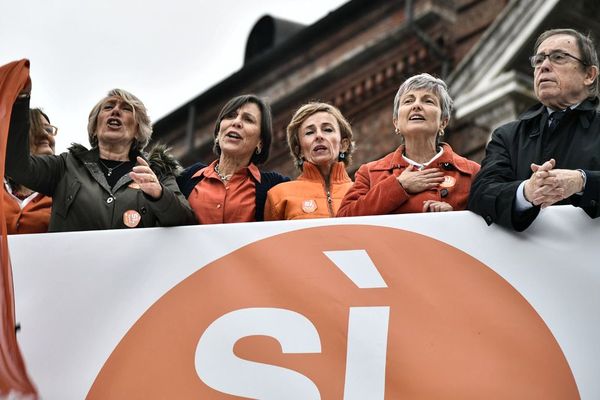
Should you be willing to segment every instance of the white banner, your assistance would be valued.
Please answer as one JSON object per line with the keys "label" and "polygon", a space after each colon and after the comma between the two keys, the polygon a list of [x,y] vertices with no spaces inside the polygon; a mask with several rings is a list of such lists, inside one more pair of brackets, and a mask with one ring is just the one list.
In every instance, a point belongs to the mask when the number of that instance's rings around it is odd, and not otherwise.
{"label": "white banner", "polygon": [[600,225],[578,209],[566,206],[546,209],[527,232],[516,233],[494,226],[488,227],[480,217],[467,212],[277,222],[15,236],[9,239],[15,286],[19,341],[30,376],[44,399],[220,398],[299,399],[497,398],[600,399],[600,249]]}

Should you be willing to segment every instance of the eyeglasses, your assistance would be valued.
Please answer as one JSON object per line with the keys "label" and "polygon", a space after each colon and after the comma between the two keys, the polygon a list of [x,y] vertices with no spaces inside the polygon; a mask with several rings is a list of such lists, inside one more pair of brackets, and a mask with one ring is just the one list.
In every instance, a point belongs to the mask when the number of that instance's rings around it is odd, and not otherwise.
{"label": "eyeglasses", "polygon": [[58,128],[52,125],[44,125],[43,129],[45,133],[51,136],[56,136],[58,131]]}
{"label": "eyeglasses", "polygon": [[530,57],[530,62],[532,67],[535,68],[540,67],[543,63],[546,57],[547,57],[552,64],[557,65],[562,65],[567,63],[570,58],[574,59],[580,62],[585,66],[588,65],[580,59],[568,53],[561,51],[554,51],[548,54],[540,53]]}

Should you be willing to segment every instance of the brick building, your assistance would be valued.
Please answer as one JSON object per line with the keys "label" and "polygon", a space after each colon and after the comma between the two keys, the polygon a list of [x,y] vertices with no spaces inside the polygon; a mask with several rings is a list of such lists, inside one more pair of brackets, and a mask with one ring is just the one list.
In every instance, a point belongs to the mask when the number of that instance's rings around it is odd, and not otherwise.
{"label": "brick building", "polygon": [[455,101],[455,112],[444,138],[459,153],[480,162],[491,130],[501,124],[514,118],[534,101],[532,86],[532,71],[528,61],[536,37],[543,29],[568,27],[600,33],[600,12],[592,0],[351,0],[312,25],[306,26],[265,16],[256,23],[248,38],[245,63],[243,68],[155,123],[154,139],[169,143],[185,166],[197,161],[211,162],[215,157],[212,152],[214,122],[220,109],[231,97],[245,93],[254,93],[268,98],[273,110],[274,135],[270,158],[264,168],[292,176],[296,175],[287,147],[285,129],[294,111],[308,100],[327,101],[339,107],[352,124],[357,145],[351,170],[357,169],[360,164],[383,156],[397,147],[399,138],[393,134],[392,115],[393,99],[399,85],[414,73],[427,72],[445,78]]}

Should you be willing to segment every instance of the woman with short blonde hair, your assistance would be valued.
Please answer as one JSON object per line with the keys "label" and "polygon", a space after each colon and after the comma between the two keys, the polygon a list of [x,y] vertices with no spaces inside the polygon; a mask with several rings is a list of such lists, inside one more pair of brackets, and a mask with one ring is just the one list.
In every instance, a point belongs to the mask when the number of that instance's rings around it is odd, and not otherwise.
{"label": "woman with short blonde hair", "polygon": [[291,155],[301,174],[295,181],[281,184],[268,191],[265,209],[265,220],[279,220],[334,217],[345,193],[352,186],[352,181],[348,175],[345,168],[350,162],[354,146],[351,126],[338,109],[327,103],[312,102],[301,107],[297,110],[287,128],[287,139]]}

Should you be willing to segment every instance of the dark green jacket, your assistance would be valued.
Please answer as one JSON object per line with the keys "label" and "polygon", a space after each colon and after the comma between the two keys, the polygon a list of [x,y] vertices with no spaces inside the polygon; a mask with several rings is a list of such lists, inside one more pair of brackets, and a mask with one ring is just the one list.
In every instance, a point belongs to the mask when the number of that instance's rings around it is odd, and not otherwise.
{"label": "dark green jacket", "polygon": [[[28,101],[17,101],[13,109],[7,147],[6,168],[6,175],[29,188],[52,197],[53,203],[49,232],[125,228],[123,217],[125,211],[136,210],[142,218],[137,227],[175,226],[195,223],[195,218],[187,202],[176,184],[173,166],[166,162],[164,154],[156,154],[146,159],[159,179],[163,188],[162,196],[157,200],[152,199],[139,190],[128,186],[134,181],[126,173],[111,190],[99,165],[99,153],[97,147],[89,150],[80,145],[73,145],[67,152],[54,156],[29,156],[28,131]],[[132,152],[129,157],[134,160],[138,152]]]}

